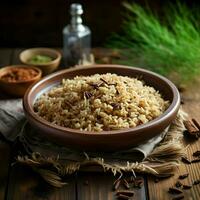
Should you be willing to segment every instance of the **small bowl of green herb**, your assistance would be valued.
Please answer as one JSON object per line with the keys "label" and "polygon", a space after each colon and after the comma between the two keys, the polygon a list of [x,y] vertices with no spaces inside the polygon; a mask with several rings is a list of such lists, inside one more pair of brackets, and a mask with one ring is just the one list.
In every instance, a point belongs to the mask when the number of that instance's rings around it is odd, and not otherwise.
{"label": "small bowl of green herb", "polygon": [[19,57],[20,57],[21,62],[28,65],[32,65],[37,67],[41,69],[44,75],[46,75],[56,70],[58,67],[60,63],[61,57],[61,53],[58,51],[54,49],[48,48],[30,48],[32,49],[28,49],[21,52]]}

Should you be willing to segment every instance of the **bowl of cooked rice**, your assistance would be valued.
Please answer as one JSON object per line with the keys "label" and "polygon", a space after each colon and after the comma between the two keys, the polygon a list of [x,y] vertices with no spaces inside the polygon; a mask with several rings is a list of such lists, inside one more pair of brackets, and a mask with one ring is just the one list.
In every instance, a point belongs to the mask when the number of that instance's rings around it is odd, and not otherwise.
{"label": "bowl of cooked rice", "polygon": [[180,104],[180,95],[175,85],[166,78],[157,74],[144,69],[119,65],[94,65],[90,66],[82,66],[64,70],[57,72],[45,77],[30,88],[26,93],[23,100],[23,105],[25,114],[30,124],[37,129],[39,134],[58,144],[82,150],[87,150],[94,151],[98,150],[103,151],[115,151],[130,148],[142,143],[164,131],[175,118],[177,114]]}

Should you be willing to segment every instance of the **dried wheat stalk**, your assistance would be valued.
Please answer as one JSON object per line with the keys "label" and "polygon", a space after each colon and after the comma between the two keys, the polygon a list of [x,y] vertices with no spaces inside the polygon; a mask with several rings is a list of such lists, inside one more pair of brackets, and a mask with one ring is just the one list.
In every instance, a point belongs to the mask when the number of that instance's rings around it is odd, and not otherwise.
{"label": "dried wheat stalk", "polygon": [[105,162],[103,158],[90,158],[87,154],[85,160],[81,162],[69,162],[65,164],[59,162],[59,158],[44,157],[37,153],[33,153],[31,157],[25,156],[18,156],[17,161],[23,164],[25,164],[33,168],[37,172],[50,184],[56,187],[61,187],[67,184],[61,180],[65,175],[72,174],[84,167],[88,167],[88,165],[96,165],[101,166],[104,171],[110,171],[115,175],[119,174],[121,176],[126,172],[132,172],[135,176],[135,172],[146,173],[155,175],[167,173],[170,173],[178,167],[180,158],[185,155],[185,150],[181,141],[183,135],[182,133],[184,129],[183,120],[185,120],[186,116],[185,112],[180,109],[176,119],[171,125],[169,130],[163,141],[158,145],[146,159],[142,162],[138,163],[139,162],[132,163],[128,162],[124,165],[120,164],[114,164]]}

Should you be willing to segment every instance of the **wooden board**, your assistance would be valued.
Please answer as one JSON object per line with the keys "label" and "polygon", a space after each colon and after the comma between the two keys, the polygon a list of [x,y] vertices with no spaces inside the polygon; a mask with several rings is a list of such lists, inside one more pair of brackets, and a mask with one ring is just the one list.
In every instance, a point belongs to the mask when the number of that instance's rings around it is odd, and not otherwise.
{"label": "wooden board", "polygon": [[32,200],[41,199],[39,200],[46,199],[57,200],[61,199],[68,200],[75,200],[76,198],[75,186],[74,177],[72,177],[66,178],[67,185],[61,188],[55,188],[46,183],[41,177],[30,169],[22,166],[15,166],[13,167],[12,167],[10,176],[9,181],[9,185],[7,193],[7,200],[26,200],[24,199]]}
{"label": "wooden board", "polygon": [[[155,183],[153,178],[148,178],[148,183],[149,199],[152,200],[162,199],[163,200],[168,200],[172,198],[172,196],[168,192],[169,187],[173,187],[178,179],[178,176],[185,173],[189,173],[189,177],[184,180],[183,183],[191,185],[192,184],[194,180],[200,179],[200,163],[196,163],[189,165],[181,163],[181,166],[180,166],[175,174],[175,176],[165,180],[160,181],[159,183]],[[196,87],[189,88],[184,94],[183,92],[183,96],[185,100],[185,104],[183,106],[184,110],[189,114],[190,118],[194,118],[200,121],[200,101],[199,103],[200,97],[199,99],[200,90],[196,84]],[[192,189],[188,190],[184,190],[184,194],[185,198],[183,199],[192,200],[196,200],[200,199],[200,185],[197,185],[192,187]],[[185,143],[189,145],[186,151],[187,155],[189,159],[192,159],[192,155],[194,151],[200,150],[200,138],[199,140],[191,142],[185,141]],[[192,97],[196,97],[193,100]]]}
{"label": "wooden board", "polygon": [[[65,199],[74,200],[76,195],[75,188],[75,183],[73,179],[74,178],[67,179],[68,185],[64,187],[61,189],[56,189],[50,186],[39,177],[41,176],[38,175],[30,169],[22,166],[14,166],[10,168],[10,172],[8,184],[7,193],[6,199],[12,200],[31,199],[29,200],[40,199]],[[8,56],[8,51],[7,51],[3,54],[2,55],[7,55],[7,57],[5,56],[4,63],[8,63],[13,65],[20,64],[21,64],[19,57],[20,52],[24,49],[16,49],[12,51],[12,56]],[[12,156],[14,159],[15,155],[15,152],[14,151]],[[1,162],[5,165],[6,165],[6,162]],[[4,189],[6,188],[2,188],[2,190]]]}
{"label": "wooden board", "polygon": [[[7,185],[8,173],[9,169],[10,157],[10,149],[9,145],[4,142],[0,141],[0,199],[4,199],[6,195],[5,196]],[[13,50],[11,49],[0,49],[0,67],[4,67],[5,66],[10,65],[11,58],[13,54]],[[4,95],[0,91],[0,99],[2,96],[2,99]]]}
{"label": "wooden board", "polygon": [[[116,193],[113,189],[113,184],[116,179],[112,174],[108,173],[86,172],[88,173],[79,172],[77,178],[77,199],[80,200],[113,200],[117,199],[116,194]],[[134,199],[137,200],[144,200],[148,199],[147,194],[145,190],[145,179],[144,181],[144,185],[139,189],[132,188],[129,190],[134,191]],[[123,184],[122,183],[119,189],[125,189],[127,188],[124,188]]]}
{"label": "wooden board", "polygon": [[5,143],[0,141],[0,199],[4,199],[6,196],[7,183],[9,171],[10,157],[10,149],[9,145],[8,145]]}
{"label": "wooden board", "polygon": [[19,58],[20,53],[25,49],[19,48],[18,49],[14,49],[12,58],[11,59],[11,64],[14,65],[22,64]]}
{"label": "wooden board", "polygon": [[11,64],[11,59],[13,55],[14,50],[10,49],[0,49],[0,67],[3,67]]}
{"label": "wooden board", "polygon": [[[1,141],[0,143],[0,199],[13,200],[29,199],[32,200],[40,199],[73,200],[107,200],[116,199],[116,198],[112,189],[114,178],[111,174],[106,174],[98,172],[81,172],[67,178],[68,185],[60,189],[53,188],[43,181],[41,177],[29,168],[22,166],[9,166],[11,159],[10,160],[11,152],[9,146]],[[167,200],[172,199],[172,195],[168,194],[168,188],[174,185],[179,175],[189,172],[190,176],[182,182],[186,184],[190,184],[195,180],[200,178],[200,162],[195,164],[189,165],[181,164],[174,177],[155,183],[154,178],[148,177],[147,181],[144,175],[144,187],[139,190],[135,190],[135,195],[133,199],[138,200],[143,200],[147,199],[152,200]],[[193,117],[200,121],[200,86],[198,89],[200,82],[197,82],[182,95],[185,100],[184,109]],[[0,49],[0,66],[3,66],[11,64],[19,64],[19,54],[22,49],[10,50],[12,49]],[[192,189],[184,191],[185,199],[190,200],[196,200],[200,199],[200,185],[196,185]],[[192,159],[192,153],[197,150],[200,150],[200,138],[199,140],[189,144],[187,151],[188,157]],[[12,158],[15,158],[13,151]]]}

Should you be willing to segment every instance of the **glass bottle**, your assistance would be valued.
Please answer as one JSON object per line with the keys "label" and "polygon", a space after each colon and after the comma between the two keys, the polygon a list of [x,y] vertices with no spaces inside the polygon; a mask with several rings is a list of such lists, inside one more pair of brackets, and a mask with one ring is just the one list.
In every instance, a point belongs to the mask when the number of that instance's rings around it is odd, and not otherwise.
{"label": "glass bottle", "polygon": [[76,4],[71,4],[70,9],[71,19],[71,23],[65,27],[64,26],[63,33],[63,45],[64,61],[67,66],[73,66],[77,64],[84,58],[85,58],[89,57],[90,53],[91,41],[91,33],[90,29],[86,26],[82,24],[82,20],[81,16],[83,13],[82,4],[78,4],[74,3]]}

